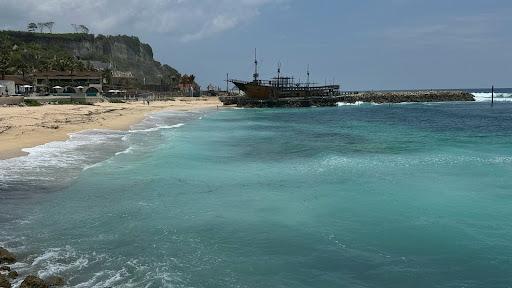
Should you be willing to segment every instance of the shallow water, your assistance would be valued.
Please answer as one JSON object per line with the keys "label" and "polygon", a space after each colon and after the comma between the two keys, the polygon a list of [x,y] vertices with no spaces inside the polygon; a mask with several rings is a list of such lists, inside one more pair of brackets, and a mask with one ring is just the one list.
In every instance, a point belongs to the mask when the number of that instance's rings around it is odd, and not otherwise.
{"label": "shallow water", "polygon": [[491,109],[487,103],[369,105],[285,110],[245,109],[188,113],[158,114],[128,132],[95,131],[77,135],[72,140],[36,148],[30,156],[0,162],[0,197],[3,213],[0,217],[0,244],[14,250],[22,260],[16,268],[23,273],[37,273],[42,277],[62,275],[71,287],[479,287],[510,287],[512,281],[512,103],[503,102]]}

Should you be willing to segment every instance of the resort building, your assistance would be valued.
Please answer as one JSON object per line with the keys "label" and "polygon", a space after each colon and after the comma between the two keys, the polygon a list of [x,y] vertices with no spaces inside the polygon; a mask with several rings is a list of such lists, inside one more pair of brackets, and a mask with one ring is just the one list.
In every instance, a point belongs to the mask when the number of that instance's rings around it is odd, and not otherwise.
{"label": "resort building", "polygon": [[178,85],[178,89],[186,96],[192,97],[196,97],[200,96],[201,87],[195,82],[195,76],[191,75],[189,76],[185,74],[185,75],[182,76],[180,81]]}
{"label": "resort building", "polygon": [[3,80],[0,80],[0,95],[22,95],[27,94],[33,91],[33,87],[29,81],[23,79],[23,76],[19,75],[5,75]]}
{"label": "resort building", "polygon": [[[49,71],[47,72],[41,72],[35,73],[33,78],[34,80],[35,91],[40,92],[51,92],[55,90],[62,90],[56,92],[71,94],[84,93],[88,96],[96,96],[102,92],[102,73],[93,71],[77,71],[72,73],[68,72]],[[58,89],[54,88],[59,87]]]}
{"label": "resort building", "polygon": [[135,81],[136,81],[135,75],[130,71],[123,71],[116,70],[112,71],[112,86],[119,87],[128,87]]}
{"label": "resort building", "polygon": [[14,95],[15,93],[15,82],[11,80],[0,80],[0,96],[7,96]]}

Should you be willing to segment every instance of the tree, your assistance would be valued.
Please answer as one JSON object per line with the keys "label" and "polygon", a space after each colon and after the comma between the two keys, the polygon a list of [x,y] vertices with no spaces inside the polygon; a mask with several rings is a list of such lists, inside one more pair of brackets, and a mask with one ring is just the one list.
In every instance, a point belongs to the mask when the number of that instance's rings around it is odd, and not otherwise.
{"label": "tree", "polygon": [[72,24],[70,25],[74,28],[75,32],[75,33],[79,33],[88,34],[89,32],[89,28],[87,26],[79,24]]}
{"label": "tree", "polygon": [[49,47],[43,46],[37,43],[21,43],[15,44],[13,40],[7,35],[0,33],[0,79],[4,79],[4,76],[11,73],[15,73],[24,76],[35,71],[69,71],[70,75],[78,71],[93,71],[94,67],[89,63],[81,61],[77,58],[70,55],[66,50],[56,47]]}
{"label": "tree", "polygon": [[43,31],[45,27],[45,23],[41,22],[40,22],[38,23],[37,24],[38,29],[39,27],[40,33],[43,33]]}
{"label": "tree", "polygon": [[189,75],[185,74],[181,77],[180,82],[182,84],[188,84],[188,76]]}
{"label": "tree", "polygon": [[27,30],[30,32],[35,32],[38,27],[39,26],[35,23],[29,23],[27,27]]}
{"label": "tree", "polygon": [[39,29],[41,34],[42,32],[43,34],[44,29],[48,29],[49,33],[52,33],[55,22],[41,22],[36,24]]}
{"label": "tree", "polygon": [[48,29],[50,33],[52,33],[54,24],[56,23],[54,22],[46,22],[45,24]]}
{"label": "tree", "polygon": [[102,78],[105,79],[107,85],[108,84],[112,84],[112,70],[108,68],[104,70],[103,70],[102,74]]}
{"label": "tree", "polygon": [[67,69],[67,65],[66,61],[62,58],[55,56],[49,61],[49,68],[48,70],[60,71],[64,71]]}
{"label": "tree", "polygon": [[3,53],[0,53],[0,69],[1,79],[4,80],[5,78],[5,76],[10,66],[10,54],[8,53],[4,53],[4,51],[0,51]]}
{"label": "tree", "polygon": [[181,78],[180,83],[185,84],[194,84],[195,79],[195,75],[191,74],[191,75],[184,74]]}
{"label": "tree", "polygon": [[1,79],[4,80],[7,73],[11,66],[12,60],[12,44],[7,37],[0,37],[0,69]]}
{"label": "tree", "polygon": [[35,51],[33,51],[32,47],[25,47],[25,48],[14,50],[11,56],[11,64],[17,73],[21,73],[24,80],[27,73],[33,72],[36,62],[37,58],[38,58]]}
{"label": "tree", "polygon": [[89,33],[89,28],[84,25],[79,25],[79,27],[82,33],[87,34]]}

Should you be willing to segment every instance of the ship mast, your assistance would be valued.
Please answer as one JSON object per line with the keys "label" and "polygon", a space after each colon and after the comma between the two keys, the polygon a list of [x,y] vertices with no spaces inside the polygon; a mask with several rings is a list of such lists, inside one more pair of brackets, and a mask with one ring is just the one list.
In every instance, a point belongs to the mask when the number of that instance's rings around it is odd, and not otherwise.
{"label": "ship mast", "polygon": [[277,84],[278,88],[280,85],[280,83],[281,79],[280,81],[281,66],[281,62],[278,62],[278,71]]}
{"label": "ship mast", "polygon": [[255,71],[253,75],[254,79],[254,82],[258,82],[258,78],[259,76],[258,72],[258,68],[257,51],[255,47],[255,54],[254,54],[255,56],[254,61],[255,67]]}
{"label": "ship mast", "polygon": [[310,70],[309,65],[308,63],[307,70],[307,80],[306,84],[308,88],[310,84]]}

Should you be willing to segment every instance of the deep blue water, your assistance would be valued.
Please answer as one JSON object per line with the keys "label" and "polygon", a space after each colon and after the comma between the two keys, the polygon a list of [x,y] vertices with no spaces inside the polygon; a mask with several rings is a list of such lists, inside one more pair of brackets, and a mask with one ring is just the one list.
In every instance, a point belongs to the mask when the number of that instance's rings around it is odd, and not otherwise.
{"label": "deep blue water", "polygon": [[0,162],[0,243],[19,254],[22,262],[16,268],[23,273],[36,273],[40,276],[62,275],[71,287],[428,287],[511,287],[512,280],[512,103],[501,102],[492,109],[488,103],[417,104],[344,106],[335,108],[229,110],[157,114],[128,132],[95,131],[76,135],[69,141],[34,148],[30,156]]}

